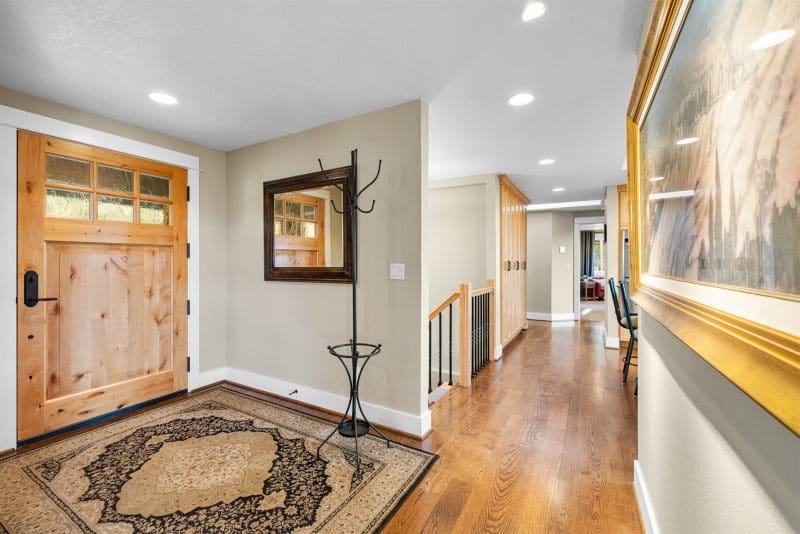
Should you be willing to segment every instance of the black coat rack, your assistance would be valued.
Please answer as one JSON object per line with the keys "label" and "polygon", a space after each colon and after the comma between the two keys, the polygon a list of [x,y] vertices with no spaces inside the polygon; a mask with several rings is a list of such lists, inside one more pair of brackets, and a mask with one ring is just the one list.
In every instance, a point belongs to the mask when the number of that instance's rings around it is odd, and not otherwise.
{"label": "black coat rack", "polygon": [[[380,174],[382,161],[379,160],[378,169],[374,179],[358,191],[357,168],[357,150],[351,150],[351,167],[352,179],[343,186],[333,182],[327,177],[321,159],[318,160],[321,172],[330,185],[334,186],[342,192],[344,202],[341,211],[331,199],[332,208],[339,214],[349,213],[351,224],[349,229],[352,244],[352,336],[349,342],[326,347],[330,353],[339,360],[347,373],[350,387],[349,401],[341,420],[319,446],[316,454],[318,458],[323,445],[338,431],[341,435],[355,440],[356,476],[360,478],[361,466],[358,438],[368,433],[371,428],[386,441],[388,448],[392,443],[380,430],[370,423],[364,412],[359,399],[359,385],[366,363],[381,352],[381,344],[371,344],[358,341],[357,324],[357,232],[357,213],[369,214],[375,209],[375,199],[368,210],[359,207],[359,197],[376,182]],[[362,418],[358,419],[356,406]]]}

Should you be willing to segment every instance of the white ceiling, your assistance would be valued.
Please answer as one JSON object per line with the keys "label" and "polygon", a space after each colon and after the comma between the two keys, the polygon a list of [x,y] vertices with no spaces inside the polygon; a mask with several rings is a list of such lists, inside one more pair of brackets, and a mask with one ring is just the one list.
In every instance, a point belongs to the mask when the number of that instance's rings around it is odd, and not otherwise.
{"label": "white ceiling", "polygon": [[[420,97],[430,104],[430,174],[432,179],[495,172],[506,173],[538,202],[600,198],[602,185],[624,182],[624,116],[636,65],[636,48],[647,0],[549,0],[543,18],[524,24],[520,19],[523,1],[481,0],[346,0],[244,1],[0,0],[0,85],[215,148],[229,150]],[[178,97],[179,105],[169,108],[150,101],[146,95],[157,89]],[[520,109],[507,106],[507,98],[519,91],[533,92],[536,101]],[[536,162],[543,157],[555,157],[557,164],[542,168]],[[562,194],[550,192],[555,185],[567,188]]]}

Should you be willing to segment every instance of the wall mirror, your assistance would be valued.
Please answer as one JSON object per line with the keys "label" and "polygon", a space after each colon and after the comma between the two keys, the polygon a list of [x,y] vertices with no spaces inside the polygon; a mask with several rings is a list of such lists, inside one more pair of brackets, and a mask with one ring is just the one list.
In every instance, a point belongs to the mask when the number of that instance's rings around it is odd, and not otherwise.
{"label": "wall mirror", "polygon": [[337,185],[347,190],[353,188],[351,167],[343,167],[299,176],[264,182],[264,202],[265,280],[332,282],[350,282],[352,278],[350,229],[351,219],[347,211],[343,209],[345,200]]}

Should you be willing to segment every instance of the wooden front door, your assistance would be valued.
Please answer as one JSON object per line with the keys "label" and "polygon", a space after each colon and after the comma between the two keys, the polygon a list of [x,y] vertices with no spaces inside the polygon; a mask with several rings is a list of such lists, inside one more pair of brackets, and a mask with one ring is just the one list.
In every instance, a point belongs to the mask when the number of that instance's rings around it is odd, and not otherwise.
{"label": "wooden front door", "polygon": [[325,234],[325,200],[314,196],[298,193],[284,193],[276,196],[275,203],[274,231],[275,239],[275,267],[319,267],[328,266],[326,259]]}
{"label": "wooden front door", "polygon": [[186,170],[101,149],[25,132],[18,133],[18,440],[24,440],[187,388],[187,269]]}

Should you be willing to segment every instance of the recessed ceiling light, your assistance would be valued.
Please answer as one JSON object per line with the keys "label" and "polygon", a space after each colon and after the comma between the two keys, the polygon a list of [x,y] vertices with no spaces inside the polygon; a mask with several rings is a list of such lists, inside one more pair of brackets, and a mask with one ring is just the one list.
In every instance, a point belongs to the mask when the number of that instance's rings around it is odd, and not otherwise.
{"label": "recessed ceiling light", "polygon": [[664,176],[657,176],[649,178],[651,179],[648,180],[652,182],[660,181],[664,180]]}
{"label": "recessed ceiling light", "polygon": [[509,98],[508,103],[512,106],[521,106],[526,105],[530,103],[534,100],[534,96],[529,93],[519,93]]}
{"label": "recessed ceiling light", "polygon": [[565,191],[565,188],[563,187],[557,187],[552,189],[553,192],[561,192]]}
{"label": "recessed ceiling light", "polygon": [[778,45],[792,38],[795,34],[795,30],[789,29],[783,29],[763,35],[751,43],[750,48],[752,50],[764,50]]}
{"label": "recessed ceiling light", "polygon": [[538,164],[541,165],[551,165],[555,163],[555,159],[550,158],[546,158],[538,161]]}
{"label": "recessed ceiling light", "polygon": [[153,92],[149,94],[149,98],[155,102],[168,105],[173,105],[179,101],[174,97],[165,93],[159,92]]}
{"label": "recessed ceiling light", "polygon": [[534,2],[528,4],[525,8],[522,14],[522,20],[525,22],[541,17],[546,11],[546,7],[544,3],[540,2]]}
{"label": "recessed ceiling light", "polygon": [[526,206],[527,211],[541,211],[565,208],[582,207],[599,206],[603,205],[601,200],[588,200],[586,201],[578,201],[554,203],[530,204]]}
{"label": "recessed ceiling light", "polygon": [[694,143],[698,141],[700,139],[697,137],[688,137],[680,139],[675,143],[678,145],[685,145]]}

